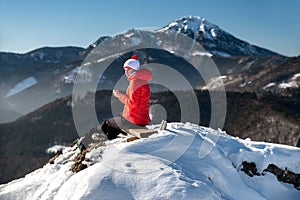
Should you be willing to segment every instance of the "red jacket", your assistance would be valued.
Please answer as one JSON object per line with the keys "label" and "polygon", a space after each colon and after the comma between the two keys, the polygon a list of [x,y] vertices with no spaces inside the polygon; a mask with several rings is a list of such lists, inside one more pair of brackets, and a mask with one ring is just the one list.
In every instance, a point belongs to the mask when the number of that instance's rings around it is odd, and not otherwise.
{"label": "red jacket", "polygon": [[150,88],[148,82],[148,81],[152,79],[152,73],[148,70],[144,68],[137,71],[131,76],[127,79],[131,82],[130,83],[127,89],[126,94],[120,94],[119,99],[124,105],[123,113],[123,117],[129,121],[135,124],[140,125],[146,125],[150,123],[149,111],[150,99]]}

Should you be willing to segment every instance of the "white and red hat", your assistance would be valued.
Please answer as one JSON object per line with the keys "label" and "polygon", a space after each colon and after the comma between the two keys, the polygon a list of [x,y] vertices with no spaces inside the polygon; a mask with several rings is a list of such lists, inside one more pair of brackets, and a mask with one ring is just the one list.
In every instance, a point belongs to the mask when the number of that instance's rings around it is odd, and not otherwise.
{"label": "white and red hat", "polygon": [[124,63],[123,68],[129,68],[133,69],[137,71],[140,69],[140,63],[138,59],[138,56],[136,55],[134,55]]}

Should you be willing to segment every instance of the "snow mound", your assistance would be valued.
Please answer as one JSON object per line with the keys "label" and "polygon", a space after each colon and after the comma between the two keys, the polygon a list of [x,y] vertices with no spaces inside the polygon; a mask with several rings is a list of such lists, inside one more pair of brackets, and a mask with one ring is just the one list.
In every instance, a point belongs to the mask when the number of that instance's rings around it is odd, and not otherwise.
{"label": "snow mound", "polygon": [[[86,153],[84,162],[91,163],[87,168],[76,173],[71,172],[70,169],[74,162],[75,157],[81,152],[75,147],[66,147],[61,155],[52,162],[22,178],[0,186],[0,199],[114,199],[226,199],[281,199],[300,199],[300,190],[291,184],[279,181],[275,175],[265,170],[272,164],[287,171],[291,171],[299,175],[300,171],[300,149],[295,147],[259,142],[254,142],[248,139],[244,140],[230,136],[220,130],[215,130],[188,123],[169,123],[166,129],[148,138],[127,142],[122,138],[105,142],[105,146],[101,146]],[[255,163],[256,168],[253,174],[246,173],[245,163]],[[158,128],[158,125],[154,125],[149,128]]]}

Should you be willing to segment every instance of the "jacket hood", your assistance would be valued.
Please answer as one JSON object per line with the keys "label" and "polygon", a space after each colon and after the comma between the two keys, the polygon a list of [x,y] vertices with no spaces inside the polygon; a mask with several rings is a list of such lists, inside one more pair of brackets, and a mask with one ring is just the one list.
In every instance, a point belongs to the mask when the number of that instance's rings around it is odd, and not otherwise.
{"label": "jacket hood", "polygon": [[129,81],[135,79],[139,79],[148,81],[152,79],[152,72],[149,70],[145,68],[144,68],[140,69],[141,70],[135,72],[133,75],[128,78]]}

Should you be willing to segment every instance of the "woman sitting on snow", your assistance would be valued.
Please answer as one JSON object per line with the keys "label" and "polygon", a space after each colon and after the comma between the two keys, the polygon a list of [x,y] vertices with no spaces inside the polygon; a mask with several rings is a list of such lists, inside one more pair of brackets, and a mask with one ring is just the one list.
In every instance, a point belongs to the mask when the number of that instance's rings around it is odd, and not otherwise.
{"label": "woman sitting on snow", "polygon": [[[97,132],[102,132],[106,135],[109,140],[115,139],[120,134],[128,134],[122,130],[133,128],[140,128],[145,126],[150,123],[149,111],[150,101],[150,89],[148,81],[152,79],[152,73],[148,70],[144,68],[140,69],[140,63],[137,55],[133,55],[132,57],[125,62],[123,66],[124,70],[129,82],[130,82],[125,94],[118,90],[113,90],[113,95],[121,101],[124,105],[124,107],[122,115],[106,120],[103,124],[92,131]],[[85,136],[79,144],[81,149],[87,146],[91,143],[91,137]]]}

